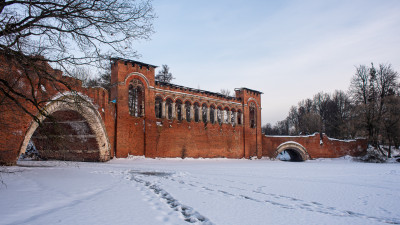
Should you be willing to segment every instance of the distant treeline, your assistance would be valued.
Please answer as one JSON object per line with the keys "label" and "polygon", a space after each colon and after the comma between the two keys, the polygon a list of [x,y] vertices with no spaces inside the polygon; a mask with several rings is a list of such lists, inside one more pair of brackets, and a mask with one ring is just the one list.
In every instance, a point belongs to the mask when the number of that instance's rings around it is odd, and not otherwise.
{"label": "distant treeline", "polygon": [[400,85],[398,81],[399,74],[392,69],[391,65],[381,64],[376,68],[372,63],[370,67],[363,65],[356,67],[356,72],[351,81],[349,89],[347,92],[337,90],[333,93],[325,93],[321,92],[317,94],[311,99],[306,99],[299,102],[297,106],[292,106],[286,119],[278,122],[273,126],[271,124],[267,124],[262,127],[263,133],[267,135],[304,135],[319,132],[324,133],[331,137],[341,139],[352,139],[358,137],[364,137],[369,139],[370,143],[376,146],[379,143],[398,146],[400,138]]}

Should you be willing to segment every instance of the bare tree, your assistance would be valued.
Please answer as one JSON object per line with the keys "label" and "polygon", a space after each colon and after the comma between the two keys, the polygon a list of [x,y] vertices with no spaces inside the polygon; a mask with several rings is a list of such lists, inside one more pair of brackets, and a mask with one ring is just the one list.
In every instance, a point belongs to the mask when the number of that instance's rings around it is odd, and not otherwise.
{"label": "bare tree", "polygon": [[[41,113],[46,113],[40,110],[45,103],[35,97],[37,93],[45,95],[41,87],[46,83],[50,83],[56,89],[60,84],[72,89],[66,82],[49,72],[49,64],[53,67],[60,69],[66,74],[71,75],[75,67],[84,65],[94,68],[105,67],[109,66],[109,56],[119,56],[131,58],[139,56],[131,44],[136,40],[149,38],[153,31],[152,22],[154,15],[150,1],[100,0],[50,0],[46,1],[34,0],[0,0],[0,54],[2,62],[5,66],[0,71],[0,104],[11,103],[21,110],[36,118],[28,108],[36,108]],[[28,86],[21,90],[18,85],[20,80],[27,81]],[[12,74],[16,69],[16,64],[19,72]]]}
{"label": "bare tree", "polygon": [[220,92],[221,94],[227,97],[230,97],[231,95],[231,93],[229,89],[221,89]]}
{"label": "bare tree", "polygon": [[155,77],[156,80],[159,81],[169,83],[174,79],[175,79],[172,75],[172,73],[170,73],[168,65],[162,65],[162,68]]}
{"label": "bare tree", "polygon": [[91,80],[93,75],[92,76],[92,72],[88,67],[82,66],[77,66],[71,70],[70,76],[80,80],[85,84]]}
{"label": "bare tree", "polygon": [[101,73],[99,77],[95,78],[86,79],[84,83],[86,86],[91,87],[102,87],[107,90],[110,91],[111,87],[111,69],[109,68],[107,69],[106,69]]}
{"label": "bare tree", "polygon": [[279,122],[273,127],[269,124],[263,127],[264,132],[271,134],[278,134],[289,133],[290,135],[309,134],[316,132],[326,133],[329,137],[342,138],[368,137],[369,141],[384,154],[384,152],[380,147],[380,143],[385,143],[388,147],[388,155],[390,158],[392,145],[398,147],[400,143],[400,117],[398,112],[400,111],[400,85],[398,82],[398,73],[392,69],[391,65],[380,64],[376,69],[372,63],[370,68],[364,65],[356,67],[356,72],[351,81],[349,95],[340,90],[330,94],[321,92],[315,95],[312,100],[308,99],[300,101],[297,106],[292,106],[286,119]]}
{"label": "bare tree", "polygon": [[370,142],[376,147],[380,147],[378,143],[384,128],[384,119],[391,117],[387,114],[394,111],[389,109],[394,107],[389,107],[388,104],[389,98],[399,92],[399,87],[397,81],[398,77],[398,73],[393,70],[390,65],[380,64],[377,70],[372,63],[370,68],[363,65],[357,67],[356,73],[353,77],[350,88],[350,92],[359,114],[360,114],[359,127],[366,130]]}

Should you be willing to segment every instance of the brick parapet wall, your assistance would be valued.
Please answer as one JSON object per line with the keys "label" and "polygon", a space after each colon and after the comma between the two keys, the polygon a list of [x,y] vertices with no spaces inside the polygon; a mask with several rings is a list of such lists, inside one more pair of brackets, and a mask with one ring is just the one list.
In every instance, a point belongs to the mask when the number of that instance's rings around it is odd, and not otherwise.
{"label": "brick parapet wall", "polygon": [[332,139],[323,134],[322,141],[319,133],[315,133],[317,134],[306,136],[263,136],[262,140],[263,152],[263,156],[272,158],[276,157],[276,151],[282,143],[291,142],[295,142],[301,145],[306,149],[308,154],[310,158],[334,158],[341,157],[346,155],[355,156],[364,155],[368,145],[367,139],[347,140],[338,140]]}

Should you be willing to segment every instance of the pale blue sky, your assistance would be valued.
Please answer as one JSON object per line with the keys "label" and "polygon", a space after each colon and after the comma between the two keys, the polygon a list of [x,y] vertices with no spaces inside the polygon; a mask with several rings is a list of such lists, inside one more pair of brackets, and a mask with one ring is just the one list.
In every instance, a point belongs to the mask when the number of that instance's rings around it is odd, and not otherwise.
{"label": "pale blue sky", "polygon": [[400,0],[352,1],[272,1],[230,0],[215,1],[169,0],[153,0],[153,6],[158,17],[154,22],[155,34],[153,34],[150,41],[141,41],[136,44],[136,48],[142,56],[138,60],[155,65],[167,64],[176,78],[172,83],[217,92],[221,89],[229,89],[232,93],[234,88],[245,87],[262,91],[262,124],[275,122],[286,118],[290,106],[295,105],[302,99],[311,98],[320,91],[332,92],[336,89],[347,90],[356,65],[375,63],[391,63],[394,69],[400,73]]}

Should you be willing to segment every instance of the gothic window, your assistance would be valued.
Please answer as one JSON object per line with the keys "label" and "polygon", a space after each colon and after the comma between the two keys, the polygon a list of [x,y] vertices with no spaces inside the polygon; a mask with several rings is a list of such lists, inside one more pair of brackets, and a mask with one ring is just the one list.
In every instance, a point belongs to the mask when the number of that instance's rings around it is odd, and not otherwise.
{"label": "gothic window", "polygon": [[167,114],[166,116],[170,121],[173,117],[173,108],[172,104],[173,102],[169,97],[166,101],[166,107],[167,111],[166,109]]}
{"label": "gothic window", "polygon": [[200,108],[198,103],[195,103],[194,106],[194,118],[195,122],[199,122],[199,117],[200,111],[199,113]]}
{"label": "gothic window", "polygon": [[241,110],[238,110],[237,115],[237,124],[240,125],[242,124],[242,118],[241,120],[242,116]]}
{"label": "gothic window", "polygon": [[206,104],[204,103],[202,106],[202,119],[204,123],[207,123],[207,112],[208,108]]}
{"label": "gothic window", "polygon": [[256,107],[254,103],[252,103],[254,102],[250,103],[249,110],[249,114],[250,126],[251,128],[255,128],[256,126]]}
{"label": "gothic window", "polygon": [[141,81],[136,79],[135,79],[130,82],[129,87],[129,94],[128,92],[129,100],[128,98],[129,111],[130,115],[137,117],[140,117],[144,115],[144,87]]}
{"label": "gothic window", "polygon": [[191,122],[191,103],[188,101],[186,101],[185,104],[186,118],[187,122]]}
{"label": "gothic window", "polygon": [[176,113],[178,121],[182,121],[183,116],[182,111],[182,102],[181,100],[177,100],[175,103]]}
{"label": "gothic window", "polygon": [[223,119],[222,108],[221,107],[217,107],[217,121],[219,124],[220,126],[222,123]]}
{"label": "gothic window", "polygon": [[162,118],[162,105],[163,99],[159,96],[157,96],[155,100],[155,112],[156,118]]}
{"label": "gothic window", "polygon": [[210,106],[210,121],[213,125],[215,122],[215,107],[214,106]]}

